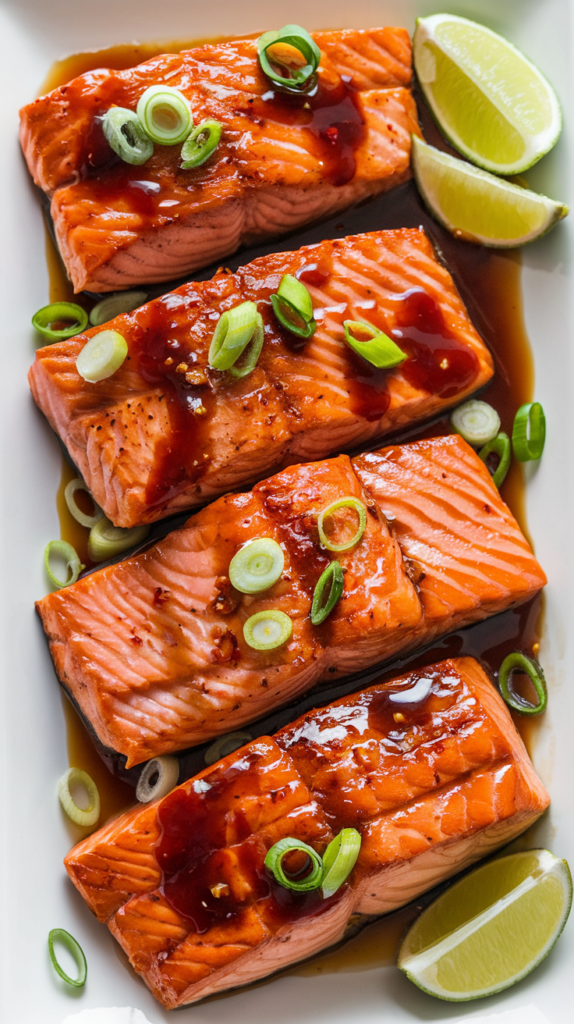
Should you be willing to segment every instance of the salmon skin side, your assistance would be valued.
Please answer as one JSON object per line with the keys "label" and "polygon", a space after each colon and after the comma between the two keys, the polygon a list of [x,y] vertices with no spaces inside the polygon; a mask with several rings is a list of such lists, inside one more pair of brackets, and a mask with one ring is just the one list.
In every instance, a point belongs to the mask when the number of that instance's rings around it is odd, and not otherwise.
{"label": "salmon skin side", "polygon": [[[411,133],[420,134],[411,87],[411,43],[402,27],[313,33],[322,53],[315,90],[306,95],[276,91],[260,69],[255,39],[209,44],[177,54],[164,54],[125,71],[102,69],[86,73],[24,107],[20,113],[22,150],[35,183],[48,195],[59,248],[75,290],[109,291],[180,278],[232,253],[242,244],[289,232],[306,223],[333,214],[360,200],[387,190],[409,178]],[[134,109],[146,88],[163,84],[179,89],[190,102],[195,125],[214,119],[223,125],[221,140],[213,156],[198,168],[183,170],[178,146],[158,146],[143,167],[127,164],[114,154],[104,137],[100,121],[111,105]]]}
{"label": "salmon skin side", "polygon": [[[491,379],[492,358],[472,325],[449,272],[439,263],[422,229],[403,229],[367,233],[262,257],[232,273],[219,273],[210,281],[186,285],[105,325],[120,332],[128,343],[129,356],[112,377],[94,384],[82,380],[74,364],[81,349],[101,328],[39,349],[29,375],[33,396],[66,447],[97,502],[116,526],[132,527],[196,505],[224,492],[245,486],[288,463],[316,460],[431,416],[458,402]],[[257,367],[241,380],[208,367],[209,348],[219,314],[247,299],[255,302],[265,321],[265,339]],[[274,316],[270,300],[284,273],[296,274],[311,292],[318,330],[305,344],[284,330]],[[366,319],[395,339],[408,358],[393,370],[378,370],[345,344],[343,320]]]}
{"label": "salmon skin side", "polygon": [[[503,702],[476,660],[462,657],[423,668],[311,712],[270,738],[260,737],[188,781],[154,804],[137,806],[76,846],[64,860],[68,874],[93,913],[109,928],[157,999],[170,1009],[258,979],[305,958],[344,938],[351,915],[376,915],[392,911],[514,838],[540,815],[550,802]],[[348,826],[361,832],[361,852],[351,875],[334,895],[324,900],[319,890],[301,894],[282,888],[263,865],[268,848],[285,837],[296,837],[322,854],[331,839]]]}
{"label": "salmon skin side", "polygon": [[[530,599],[547,579],[480,458],[457,434],[389,448],[351,460],[345,456],[323,462],[292,467],[257,485],[252,492],[221,498],[144,553],[98,571],[37,602],[58,677],[90,723],[102,744],[126,756],[128,767],[158,755],[184,749],[240,727],[293,700],[323,679],[340,678],[406,650],[426,645],[437,636]],[[240,594],[229,583],[229,562],[245,541],[268,536],[281,545],[285,561],[282,577],[267,591],[251,595]],[[350,496],[363,502],[367,510],[365,534],[355,547],[335,556],[320,543],[317,514],[336,499]],[[244,639],[244,624],[251,615],[273,608],[289,615],[294,628],[288,642],[270,651],[253,650]],[[334,556],[344,570],[344,593],[323,625],[312,626],[310,612],[315,585]]]}

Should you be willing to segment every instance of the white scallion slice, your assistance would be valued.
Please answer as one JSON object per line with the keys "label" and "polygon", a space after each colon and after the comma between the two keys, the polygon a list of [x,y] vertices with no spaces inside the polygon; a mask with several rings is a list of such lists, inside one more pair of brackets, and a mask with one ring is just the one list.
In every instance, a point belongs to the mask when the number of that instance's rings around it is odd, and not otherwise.
{"label": "white scallion slice", "polygon": [[122,314],[130,312],[145,303],[147,296],[147,292],[136,290],[120,292],[107,296],[94,306],[89,314],[89,318],[91,325],[96,327],[101,326],[118,316]]}
{"label": "white scallion slice", "polygon": [[76,361],[77,371],[84,380],[91,383],[96,383],[113,375],[120,367],[126,359],[128,352],[128,347],[125,339],[119,332],[112,330],[105,330],[93,336],[80,351]]}
{"label": "white scallion slice", "polygon": [[245,640],[249,646],[256,650],[265,651],[274,649],[284,644],[291,637],[293,625],[291,618],[287,614],[275,609],[265,610],[253,615],[245,622],[243,631]]}
{"label": "white scallion slice", "polygon": [[153,143],[143,129],[136,112],[129,109],[115,106],[110,108],[103,117],[102,126],[104,135],[111,149],[125,162],[132,165],[141,165],[147,162],[154,152]]}
{"label": "white scallion slice", "polygon": [[235,555],[231,561],[229,568],[229,578],[233,586],[242,593],[251,594],[266,590],[272,586],[281,576],[284,566],[284,553],[279,544],[273,539],[264,537],[248,541]]}
{"label": "white scallion slice", "polygon": [[204,757],[205,765],[210,765],[227,756],[244,745],[253,738],[251,734],[246,732],[234,732],[220,737],[206,750]]}
{"label": "white scallion slice", "polygon": [[451,416],[451,424],[454,430],[466,441],[472,446],[481,447],[494,439],[500,431],[501,422],[498,414],[494,408],[487,403],[474,399],[465,402],[456,408]]}
{"label": "white scallion slice", "polygon": [[193,122],[189,102],[180,90],[164,85],[156,85],[148,88],[139,99],[137,106],[137,116],[146,133],[153,142],[163,145],[175,145],[183,143],[192,130]]}
{"label": "white scallion slice", "polygon": [[[91,528],[101,519],[104,513],[94,500],[89,489],[83,480],[77,478],[70,481],[66,486],[64,493],[65,502],[70,513],[77,522],[84,527]],[[94,511],[92,515],[88,515],[79,508],[75,499],[75,495],[78,490],[84,491],[88,495],[92,502],[94,507]]]}
{"label": "white scallion slice", "polygon": [[[58,784],[58,796],[63,809],[67,815],[74,823],[83,827],[90,827],[96,824],[100,815],[100,798],[96,784],[86,772],[71,766],[60,778]],[[89,802],[86,808],[79,807],[72,796],[71,786],[80,786],[85,790]]]}
{"label": "white scallion slice", "polygon": [[[80,574],[85,567],[81,562],[79,557],[73,546],[67,542],[60,540],[53,540],[48,543],[44,551],[44,562],[46,571],[52,585],[60,589],[75,583],[78,579]],[[54,555],[64,560],[66,567],[66,578],[63,580],[57,577],[52,569],[51,560]]]}
{"label": "white scallion slice", "polygon": [[145,765],[140,775],[136,789],[136,797],[139,802],[146,803],[163,798],[177,785],[180,769],[179,760],[175,757],[164,755],[152,759]]}
{"label": "white scallion slice", "polygon": [[136,527],[129,529],[116,527],[104,516],[91,528],[88,544],[88,551],[90,559],[94,562],[100,562],[108,560],[136,546],[144,540],[149,531],[149,526]]}

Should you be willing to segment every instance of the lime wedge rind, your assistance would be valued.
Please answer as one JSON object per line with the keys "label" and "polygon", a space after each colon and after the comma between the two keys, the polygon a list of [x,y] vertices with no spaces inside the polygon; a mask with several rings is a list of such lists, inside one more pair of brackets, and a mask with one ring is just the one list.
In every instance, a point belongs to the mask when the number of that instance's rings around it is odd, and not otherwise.
{"label": "lime wedge rind", "polygon": [[[416,949],[417,935],[430,914],[440,920],[441,905],[448,901],[464,899],[464,889],[479,883],[481,868],[476,869],[453,885],[428,906],[410,928],[403,940],[397,958],[398,966],[415,985],[428,994],[445,1001],[464,1002],[496,994],[519,982],[534,970],[550,953],[563,931],[572,906],[572,878],[567,861],[557,858],[546,849],[506,856],[480,867],[495,868],[498,862],[504,870],[510,862],[533,856],[537,859],[537,870],[523,880],[503,898],[498,900],[481,913],[470,918],[451,933],[426,946],[420,950]],[[446,958],[453,957],[456,964],[457,952],[465,942],[469,945],[471,957],[466,956],[466,964],[485,955],[485,942],[480,937],[481,930],[522,899],[528,893],[534,891],[550,878],[556,879],[561,889],[562,903],[551,933],[530,958],[526,960],[518,970],[510,971],[505,979],[493,984],[473,988],[471,984],[463,991],[446,990],[438,981],[439,972],[436,967]],[[536,922],[529,919],[524,921],[524,934],[536,926]],[[508,944],[516,941],[516,935],[508,935]],[[500,957],[501,950],[492,949],[492,956]],[[472,939],[474,935],[478,939],[473,948]]]}
{"label": "lime wedge rind", "polygon": [[458,158],[438,150],[412,135],[412,168],[419,192],[432,215],[450,232],[468,241],[496,248],[515,248],[541,237],[570,212],[566,205],[497,177]]}
{"label": "lime wedge rind", "polygon": [[[522,173],[531,167],[556,145],[562,129],[562,112],[556,93],[542,72],[512,44],[486,27],[455,15],[438,14],[417,19],[413,43],[413,60],[419,82],[435,121],[453,147],[477,165],[491,172],[507,176]],[[522,72],[528,85],[538,87],[541,103],[548,106],[543,130],[530,133],[524,113],[525,98],[517,93],[514,107],[506,94],[513,80],[512,67],[508,68],[506,82],[503,70],[498,77],[495,67],[482,65],[478,56],[474,61],[458,47],[441,37],[441,28],[447,25],[456,29],[460,25],[460,33],[477,32],[506,55],[509,63]],[[433,77],[431,47],[438,51],[457,68],[460,80],[474,86],[476,109],[469,96],[473,89],[466,90],[463,111],[458,89],[450,111],[447,103],[437,95],[436,81]],[[513,135],[522,138],[522,153],[509,154],[506,160],[489,157],[480,146],[487,146],[493,128],[483,107],[490,107],[507,126],[507,138]],[[462,135],[471,133],[474,128],[475,136],[473,146]],[[457,116],[464,127],[456,127]]]}

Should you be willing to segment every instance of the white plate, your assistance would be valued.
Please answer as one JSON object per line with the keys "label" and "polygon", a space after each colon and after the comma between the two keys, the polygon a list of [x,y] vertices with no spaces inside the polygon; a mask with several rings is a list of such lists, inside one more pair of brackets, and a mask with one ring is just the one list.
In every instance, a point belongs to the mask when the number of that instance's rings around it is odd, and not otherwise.
{"label": "white plate", "polygon": [[[386,0],[291,0],[287,5],[273,0],[27,0],[1,0],[0,9],[2,52],[0,105],[2,156],[0,164],[2,291],[1,445],[2,641],[1,751],[3,756],[1,829],[2,841],[0,925],[1,1024],[59,1024],[68,1014],[90,1007],[118,1005],[139,1007],[154,1024],[170,1019],[125,962],[109,932],[91,918],[66,876],[61,862],[71,843],[55,797],[56,780],[67,765],[61,699],[32,602],[46,592],[41,553],[47,540],[59,534],[54,498],[62,466],[58,445],[30,399],[25,378],[35,347],[29,316],[48,299],[41,216],[17,144],[17,109],[35,96],[52,61],[70,52],[140,39],[194,38],[255,31],[295,21],[309,28],[401,24],[412,30],[415,16],[445,9],[439,4]],[[568,221],[524,252],[524,293],[527,324],[536,359],[536,397],[543,402],[549,423],[545,455],[528,488],[528,518],[538,557],[549,575],[542,660],[549,682],[550,706],[535,749],[535,765],[553,795],[551,812],[529,837],[530,845],[545,845],[574,862],[574,828],[572,812],[574,685],[568,665],[574,663],[574,643],[572,606],[574,494],[573,418],[574,376],[571,340],[573,273],[570,255],[573,224]],[[418,991],[394,967],[310,977],[290,977],[180,1012],[198,1024],[244,1021],[271,1021],[275,1024],[335,1024],[352,1019],[354,1023],[470,1020],[534,1003],[555,1024],[572,1020],[571,967],[574,951],[573,919],[556,949],[530,978],[499,996],[467,1005],[438,1002]],[[565,132],[556,150],[527,175],[531,186],[568,202],[572,165],[572,3],[567,0],[472,0],[447,6],[449,11],[480,19],[515,42],[545,71],[557,89],[565,111]],[[78,995],[65,989],[51,969],[46,948],[47,932],[56,925],[70,929],[89,955],[89,981]]]}

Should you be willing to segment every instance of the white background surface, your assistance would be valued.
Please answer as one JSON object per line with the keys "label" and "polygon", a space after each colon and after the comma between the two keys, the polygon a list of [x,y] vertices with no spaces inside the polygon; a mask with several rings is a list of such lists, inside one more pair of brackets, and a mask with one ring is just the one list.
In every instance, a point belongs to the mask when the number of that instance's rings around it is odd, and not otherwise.
{"label": "white background surface", "polygon": [[[55,796],[56,781],[67,765],[61,699],[32,602],[47,591],[41,563],[44,544],[59,533],[54,499],[62,463],[57,444],[30,399],[26,378],[36,342],[29,321],[33,312],[48,301],[42,218],[17,145],[17,109],[35,97],[52,61],[71,52],[129,41],[200,37],[264,30],[291,21],[313,28],[402,24],[412,31],[415,15],[446,10],[482,20],[517,43],[546,73],[558,91],[565,114],[565,130],[556,150],[526,176],[531,186],[571,203],[573,4],[567,0],[489,0],[446,4],[374,0],[242,0],[0,0],[0,142],[0,285],[2,322],[0,488],[2,570],[0,577],[2,782],[1,792],[0,1015],[1,1024],[56,1024],[83,1007],[138,1006],[153,1024],[175,1019],[160,1007],[120,957],[114,939],[89,914],[61,866],[71,842]],[[547,410],[548,436],[544,459],[528,485],[528,518],[538,557],[548,574],[545,635],[541,655],[549,683],[550,706],[536,746],[535,763],[553,798],[551,812],[529,838],[529,845],[545,845],[574,864],[573,781],[574,654],[572,572],[574,373],[572,355],[572,219],[525,251],[523,283],[527,322],[536,360],[536,396]],[[283,978],[254,990],[179,1011],[176,1019],[208,1024],[243,1021],[308,1024],[360,1024],[476,1020],[530,1004],[543,1010],[551,1024],[565,1024],[573,1019],[572,975],[574,924],[572,920],[556,950],[530,978],[499,996],[466,1005],[442,1003],[418,991],[393,967],[335,975]],[[84,992],[67,991],[52,971],[47,955],[47,933],[55,926],[67,928],[79,939],[89,959],[89,979]]]}

